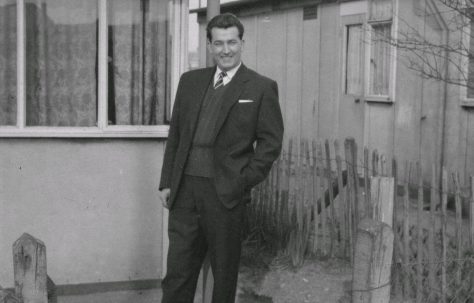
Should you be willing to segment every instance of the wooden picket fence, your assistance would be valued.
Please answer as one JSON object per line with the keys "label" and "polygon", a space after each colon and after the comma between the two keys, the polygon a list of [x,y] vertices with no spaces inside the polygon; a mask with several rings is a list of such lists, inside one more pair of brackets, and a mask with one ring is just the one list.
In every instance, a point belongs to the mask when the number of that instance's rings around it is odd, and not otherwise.
{"label": "wooden picket fence", "polygon": [[[370,197],[377,193],[370,193],[370,179],[374,176],[392,176],[395,180],[393,222],[393,228],[395,236],[392,269],[392,295],[403,297],[404,301],[423,302],[473,302],[474,292],[474,178],[470,178],[468,184],[462,185],[457,173],[449,174],[446,169],[433,166],[431,172],[423,172],[419,163],[404,163],[404,176],[399,175],[400,170],[396,159],[390,159],[364,148],[359,159],[357,144],[352,138],[345,140],[342,147],[340,141],[328,142],[290,141],[287,149],[275,163],[268,178],[252,191],[252,202],[248,208],[248,240],[270,247],[283,263],[290,266],[300,266],[309,257],[326,257],[345,258],[353,262],[355,234],[359,221],[376,211]],[[431,176],[431,182],[426,182],[427,176]]]}

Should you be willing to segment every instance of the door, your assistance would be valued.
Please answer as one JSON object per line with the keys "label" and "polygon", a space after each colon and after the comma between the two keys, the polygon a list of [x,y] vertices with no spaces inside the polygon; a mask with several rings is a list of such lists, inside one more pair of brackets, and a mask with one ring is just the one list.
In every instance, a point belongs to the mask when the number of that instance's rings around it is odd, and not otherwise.
{"label": "door", "polygon": [[342,41],[341,45],[342,55],[342,69],[341,90],[339,108],[339,115],[338,134],[340,141],[348,137],[353,137],[361,148],[364,144],[364,70],[364,65],[365,55],[364,50],[365,46],[364,39],[364,31],[363,22],[365,14],[344,16],[341,19]]}

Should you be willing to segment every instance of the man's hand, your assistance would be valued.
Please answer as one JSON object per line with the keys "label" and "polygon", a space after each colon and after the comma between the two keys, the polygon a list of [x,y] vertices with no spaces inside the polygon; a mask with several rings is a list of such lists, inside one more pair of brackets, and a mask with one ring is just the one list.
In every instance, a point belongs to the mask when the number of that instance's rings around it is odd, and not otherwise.
{"label": "man's hand", "polygon": [[160,191],[159,192],[159,196],[163,206],[164,207],[167,209],[169,209],[169,204],[170,192],[170,188],[164,188]]}

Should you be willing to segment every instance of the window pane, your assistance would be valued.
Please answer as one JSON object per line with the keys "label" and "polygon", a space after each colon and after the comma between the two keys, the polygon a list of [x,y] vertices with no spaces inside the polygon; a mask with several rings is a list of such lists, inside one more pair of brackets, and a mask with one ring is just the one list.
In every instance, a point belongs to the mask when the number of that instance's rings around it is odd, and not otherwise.
{"label": "window pane", "polygon": [[26,28],[26,125],[31,126],[96,126],[97,115],[97,0],[25,0]]}
{"label": "window pane", "polygon": [[363,45],[363,34],[362,25],[351,25],[347,27],[347,38],[346,61],[346,85],[345,94],[363,95],[363,64],[364,60]]}
{"label": "window pane", "polygon": [[[467,98],[474,98],[474,60],[473,56],[469,56],[468,73],[467,94]],[[470,55],[474,53],[474,19],[471,19],[470,25],[471,29],[470,40],[469,51]]]}
{"label": "window pane", "polygon": [[16,81],[17,81],[16,60],[17,27],[16,8],[15,0],[0,0],[0,125],[16,125],[17,105],[17,96],[16,92],[17,88]]}
{"label": "window pane", "polygon": [[164,124],[168,107],[169,64],[168,45],[168,1],[158,0],[112,0],[108,2],[109,64],[108,120],[110,125],[155,125]]}
{"label": "window pane", "polygon": [[390,60],[390,49],[389,40],[391,36],[391,24],[377,24],[372,26],[372,33],[370,59],[370,80],[369,95],[382,95],[387,96],[389,93],[390,71],[391,67]]}

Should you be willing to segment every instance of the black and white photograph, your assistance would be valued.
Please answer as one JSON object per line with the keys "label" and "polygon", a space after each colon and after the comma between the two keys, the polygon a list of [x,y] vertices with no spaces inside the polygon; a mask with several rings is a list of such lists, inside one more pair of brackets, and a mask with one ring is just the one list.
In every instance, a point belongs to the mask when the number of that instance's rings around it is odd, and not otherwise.
{"label": "black and white photograph", "polygon": [[0,0],[0,303],[474,303],[474,0]]}

